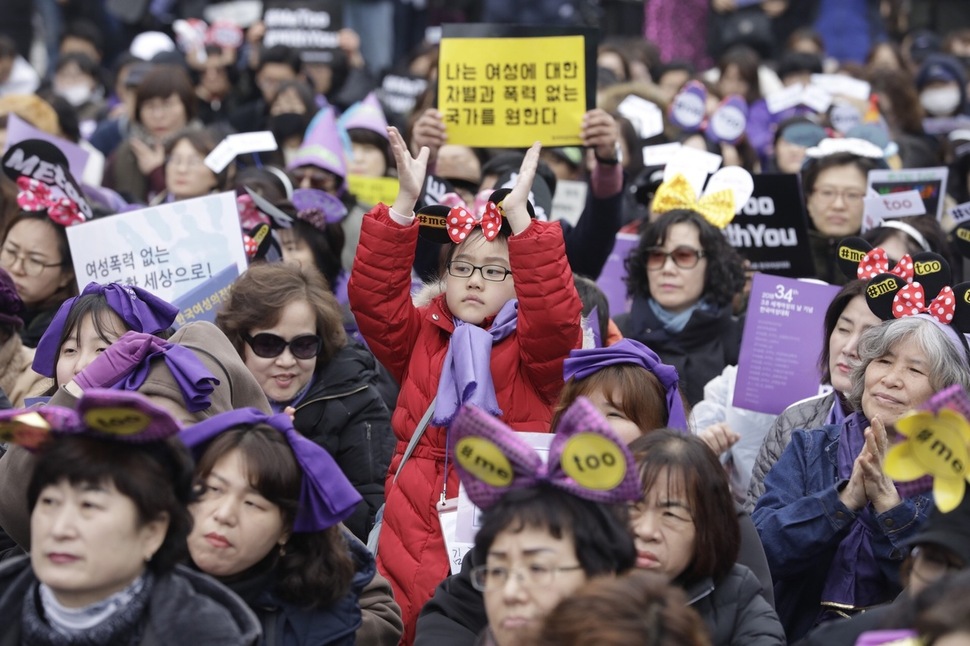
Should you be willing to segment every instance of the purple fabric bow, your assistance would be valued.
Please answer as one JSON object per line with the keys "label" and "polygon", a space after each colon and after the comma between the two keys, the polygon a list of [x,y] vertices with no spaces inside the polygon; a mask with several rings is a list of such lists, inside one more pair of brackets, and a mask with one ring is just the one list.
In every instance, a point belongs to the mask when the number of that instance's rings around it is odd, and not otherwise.
{"label": "purple fabric bow", "polygon": [[[872,533],[868,526],[877,523],[868,504],[859,514],[848,533],[840,542],[828,570],[828,575],[822,591],[821,601],[852,607],[866,607],[887,601],[886,594],[886,582],[872,550]],[[854,462],[865,446],[864,432],[869,423],[862,413],[855,412],[845,418],[839,438],[837,461],[838,478],[847,481],[851,476]],[[910,485],[920,483],[917,487],[898,491],[903,498],[927,493],[931,489],[932,481],[921,483],[919,479]]]}
{"label": "purple fabric bow", "polygon": [[180,389],[187,410],[194,413],[208,408],[211,404],[210,396],[220,382],[190,349],[167,342],[165,349],[148,355],[129,376],[118,383],[115,388],[136,392],[148,377],[152,359],[161,356]]}
{"label": "purple fabric bow", "polygon": [[679,390],[679,377],[676,368],[662,362],[656,353],[640,342],[630,339],[624,339],[612,345],[601,348],[582,349],[572,350],[569,357],[564,362],[564,380],[585,378],[608,366],[626,364],[639,365],[656,376],[665,390],[668,413],[668,427],[685,432],[688,428],[683,402]]}
{"label": "purple fabric bow", "polygon": [[283,434],[303,472],[300,496],[293,531],[297,533],[310,533],[324,530],[344,520],[351,515],[362,498],[327,451],[323,448],[299,434],[294,428],[291,418],[285,414],[268,415],[254,408],[242,408],[217,415],[183,430],[179,436],[183,443],[190,449],[197,460],[203,455],[209,442],[223,432],[264,423]]}
{"label": "purple fabric bow", "polygon": [[506,302],[496,316],[491,327],[487,330],[454,318],[454,329],[444,361],[437,393],[437,399],[432,424],[439,426],[449,426],[460,407],[465,404],[471,404],[485,410],[494,415],[503,415],[496,398],[490,363],[492,346],[516,330],[518,300],[513,299]]}
{"label": "purple fabric bow", "polygon": [[509,491],[530,487],[545,482],[586,500],[602,503],[632,502],[638,500],[641,492],[632,454],[616,435],[607,421],[587,399],[580,397],[566,411],[561,418],[551,445],[547,463],[509,427],[480,408],[466,405],[458,412],[449,431],[455,438],[455,460],[462,484],[470,499],[482,509],[487,509]]}
{"label": "purple fabric bow", "polygon": [[56,436],[79,435],[134,444],[162,441],[177,434],[180,429],[178,422],[165,410],[152,404],[147,398],[137,393],[102,389],[92,389],[85,392],[79,400],[76,410],[58,406],[46,406],[28,409],[11,409],[0,412],[0,442],[8,442],[20,445],[32,452],[39,450],[49,440]]}
{"label": "purple fabric bow", "polygon": [[34,371],[47,377],[54,378],[56,371],[56,365],[65,324],[71,310],[78,298],[91,294],[100,294],[104,296],[109,306],[124,322],[128,330],[152,334],[166,330],[172,325],[179,311],[175,306],[147,291],[138,287],[116,283],[102,285],[92,282],[87,285],[78,297],[67,299],[59,308],[38,344],[32,366]]}

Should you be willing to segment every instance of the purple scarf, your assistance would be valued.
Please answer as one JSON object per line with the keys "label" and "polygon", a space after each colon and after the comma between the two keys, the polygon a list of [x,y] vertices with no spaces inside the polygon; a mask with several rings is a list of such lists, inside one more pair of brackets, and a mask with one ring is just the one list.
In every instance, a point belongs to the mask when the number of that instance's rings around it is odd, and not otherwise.
{"label": "purple scarf", "polygon": [[503,414],[497,403],[490,363],[492,346],[514,332],[517,325],[517,299],[511,299],[499,310],[489,330],[457,319],[453,319],[455,326],[444,361],[438,388],[435,411],[431,424],[448,427],[462,405],[471,404],[496,416]]}
{"label": "purple scarf", "polygon": [[[876,523],[871,506],[867,504],[859,513],[849,532],[839,544],[834,557],[829,567],[821,598],[823,604],[828,602],[852,608],[863,608],[888,601],[886,580],[880,570],[872,549],[872,531],[868,528]],[[849,480],[854,462],[865,446],[864,431],[870,424],[861,412],[855,412],[846,417],[839,438],[837,458],[838,480]],[[900,487],[902,483],[895,483],[900,496],[906,498],[928,492],[932,486],[932,480],[923,478]]]}
{"label": "purple scarf", "polygon": [[211,405],[210,396],[220,382],[190,349],[169,342],[164,350],[147,355],[141,363],[127,378],[122,380],[115,388],[135,392],[147,379],[152,359],[161,356],[182,393],[187,411],[194,413],[206,409]]}

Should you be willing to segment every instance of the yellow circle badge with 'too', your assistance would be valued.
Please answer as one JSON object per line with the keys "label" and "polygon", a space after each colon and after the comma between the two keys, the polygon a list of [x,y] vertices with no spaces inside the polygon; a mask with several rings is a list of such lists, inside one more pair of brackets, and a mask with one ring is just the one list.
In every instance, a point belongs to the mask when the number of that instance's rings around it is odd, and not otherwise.
{"label": "yellow circle badge with 'too'", "polygon": [[578,484],[590,490],[609,490],[618,486],[626,475],[627,465],[623,451],[615,442],[601,435],[593,433],[579,433],[568,440],[563,449],[560,461],[564,472]]}
{"label": "yellow circle badge with 'too'", "polygon": [[84,421],[89,428],[106,434],[123,435],[131,435],[139,432],[146,428],[150,421],[149,417],[142,412],[128,408],[105,407],[87,411],[84,416]]}
{"label": "yellow circle badge with 'too'", "polygon": [[456,459],[467,472],[489,485],[496,487],[506,487],[512,482],[513,472],[511,463],[498,446],[492,441],[479,437],[467,437],[459,440],[456,446]]}

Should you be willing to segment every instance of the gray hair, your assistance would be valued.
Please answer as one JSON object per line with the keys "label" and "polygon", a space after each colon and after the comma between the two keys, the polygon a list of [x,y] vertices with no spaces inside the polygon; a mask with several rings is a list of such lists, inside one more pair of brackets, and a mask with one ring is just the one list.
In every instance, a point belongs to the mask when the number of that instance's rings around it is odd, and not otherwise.
{"label": "gray hair", "polygon": [[853,368],[850,377],[852,385],[846,396],[847,401],[854,410],[861,411],[861,402],[865,386],[865,372],[872,361],[886,355],[900,343],[917,344],[927,360],[928,378],[935,393],[953,384],[959,384],[970,391],[970,369],[966,350],[958,346],[959,340],[952,338],[935,322],[920,316],[913,316],[884,322],[865,331],[859,339],[857,350],[860,360]]}

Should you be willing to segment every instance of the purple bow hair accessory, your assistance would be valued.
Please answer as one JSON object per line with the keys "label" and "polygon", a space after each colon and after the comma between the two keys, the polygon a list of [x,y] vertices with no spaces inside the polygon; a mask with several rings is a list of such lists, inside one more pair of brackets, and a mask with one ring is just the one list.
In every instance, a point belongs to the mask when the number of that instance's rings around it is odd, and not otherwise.
{"label": "purple bow hair accessory", "polygon": [[154,334],[168,329],[173,323],[179,311],[175,306],[147,291],[138,287],[116,283],[111,283],[103,285],[91,282],[87,285],[78,297],[67,299],[59,308],[38,344],[32,366],[35,372],[50,378],[55,376],[57,359],[66,321],[71,310],[78,298],[91,294],[103,294],[110,308],[124,321],[127,328],[132,331]]}
{"label": "purple bow hair accessory", "polygon": [[455,459],[462,483],[471,501],[483,509],[490,507],[509,491],[530,487],[544,482],[584,499],[600,503],[617,503],[637,501],[640,495],[640,486],[631,452],[618,438],[606,420],[587,399],[580,397],[567,410],[561,418],[551,445],[547,463],[507,425],[477,407],[466,405],[459,411],[449,430],[455,437]]}
{"label": "purple bow hair accessory", "polygon": [[656,376],[665,390],[668,410],[668,427],[683,431],[688,429],[687,419],[679,389],[679,377],[676,368],[662,362],[656,353],[643,344],[631,339],[624,339],[610,346],[599,348],[573,350],[564,362],[564,380],[585,378],[608,366],[624,364],[639,365]]}
{"label": "purple bow hair accessory", "polygon": [[294,428],[291,418],[285,414],[268,415],[254,408],[242,408],[217,415],[183,430],[179,437],[198,460],[210,441],[223,432],[264,423],[283,434],[303,472],[300,496],[293,531],[299,533],[306,533],[322,531],[344,520],[351,515],[362,498],[327,451],[323,448],[299,434]]}
{"label": "purple bow hair accessory", "polygon": [[210,396],[220,382],[191,350],[176,344],[166,343],[164,349],[147,355],[130,375],[115,386],[128,391],[135,391],[148,379],[152,358],[162,357],[169,371],[179,387],[187,410],[194,413],[208,408],[211,404]]}
{"label": "purple bow hair accessory", "polygon": [[327,224],[341,222],[346,216],[348,212],[346,207],[340,199],[324,191],[316,189],[295,189],[293,193],[291,200],[297,211],[297,218],[306,221],[317,229],[324,230]]}
{"label": "purple bow hair accessory", "polygon": [[58,436],[79,435],[134,444],[141,444],[164,440],[177,434],[180,429],[178,422],[165,410],[154,405],[145,397],[137,393],[100,389],[92,389],[85,392],[79,400],[76,410],[58,406],[46,406],[28,409],[11,409],[0,412],[0,441],[18,444],[31,451],[37,451],[50,439]]}

